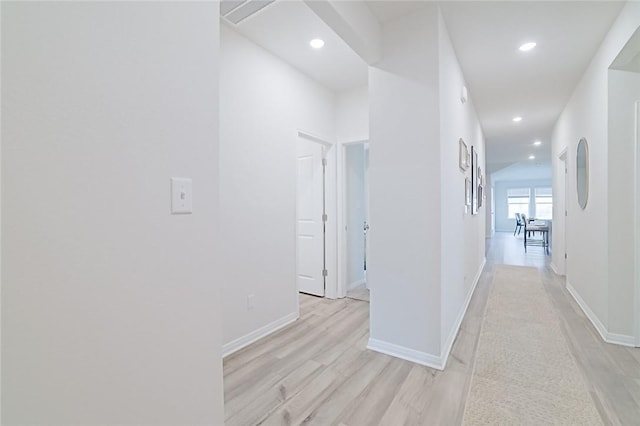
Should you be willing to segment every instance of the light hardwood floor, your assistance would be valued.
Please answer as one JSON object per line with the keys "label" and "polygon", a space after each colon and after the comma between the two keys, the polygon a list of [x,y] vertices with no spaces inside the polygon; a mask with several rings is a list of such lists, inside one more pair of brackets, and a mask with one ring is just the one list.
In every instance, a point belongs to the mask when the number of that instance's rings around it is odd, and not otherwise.
{"label": "light hardwood floor", "polygon": [[370,293],[368,288],[363,284],[347,291],[346,297],[349,298],[369,302],[370,300]]}
{"label": "light hardwood floor", "polygon": [[332,300],[300,295],[300,319],[288,327],[224,359],[225,415],[227,425],[295,425],[304,424],[357,426],[366,425],[456,425],[461,423],[470,382],[477,340],[492,278],[494,265],[503,263],[539,267],[543,272],[544,286],[558,312],[567,339],[605,424],[640,424],[640,349],[625,348],[604,343],[564,287],[564,279],[553,274],[548,265],[549,257],[544,255],[541,248],[530,248],[525,255],[521,239],[505,232],[487,241],[487,262],[454,345],[445,371],[439,371],[367,350],[369,303],[351,299]]}

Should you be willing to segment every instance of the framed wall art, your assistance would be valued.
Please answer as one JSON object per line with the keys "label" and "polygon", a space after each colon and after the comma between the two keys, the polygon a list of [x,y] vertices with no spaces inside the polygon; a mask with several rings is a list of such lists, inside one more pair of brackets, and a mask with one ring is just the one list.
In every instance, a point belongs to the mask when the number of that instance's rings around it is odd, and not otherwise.
{"label": "framed wall art", "polygon": [[470,206],[471,204],[471,182],[469,178],[465,176],[465,206]]}
{"label": "framed wall art", "polygon": [[464,171],[466,171],[469,167],[469,163],[470,159],[468,147],[461,137],[459,140],[459,168]]}
{"label": "framed wall art", "polygon": [[479,189],[478,174],[479,169],[478,164],[478,157],[477,152],[472,145],[471,150],[471,190],[472,194],[471,205],[471,211],[472,215],[476,215],[478,212],[479,203],[478,202],[478,195]]}

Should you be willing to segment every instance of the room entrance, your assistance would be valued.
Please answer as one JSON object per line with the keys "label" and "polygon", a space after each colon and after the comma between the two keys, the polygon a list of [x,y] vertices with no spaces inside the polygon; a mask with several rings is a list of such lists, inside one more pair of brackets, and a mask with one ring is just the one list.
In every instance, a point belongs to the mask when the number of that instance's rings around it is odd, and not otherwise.
{"label": "room entrance", "polygon": [[325,296],[326,283],[325,279],[327,274],[326,263],[326,168],[327,162],[325,156],[326,150],[323,144],[304,138],[299,138],[297,145],[296,239],[296,278],[298,291],[318,296]]}
{"label": "room entrance", "polygon": [[369,229],[368,210],[368,172],[369,144],[365,142],[358,142],[344,145],[344,209],[345,231],[345,258],[346,296],[355,299],[369,301],[369,289],[367,283],[367,236]]}

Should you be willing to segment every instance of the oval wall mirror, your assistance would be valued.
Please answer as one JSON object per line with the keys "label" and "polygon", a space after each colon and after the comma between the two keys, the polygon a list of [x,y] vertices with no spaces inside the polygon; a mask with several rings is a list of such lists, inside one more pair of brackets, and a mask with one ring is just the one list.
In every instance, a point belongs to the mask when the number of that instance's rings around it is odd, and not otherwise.
{"label": "oval wall mirror", "polygon": [[587,203],[589,188],[589,151],[587,142],[585,138],[581,138],[577,146],[576,165],[577,189],[578,203],[582,209],[585,209]]}

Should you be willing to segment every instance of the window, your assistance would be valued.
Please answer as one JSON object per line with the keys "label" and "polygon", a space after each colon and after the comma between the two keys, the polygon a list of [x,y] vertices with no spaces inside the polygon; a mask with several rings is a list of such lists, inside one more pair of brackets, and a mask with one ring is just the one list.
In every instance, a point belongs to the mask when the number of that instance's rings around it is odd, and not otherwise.
{"label": "window", "polygon": [[535,215],[536,219],[552,220],[552,188],[535,188]]}
{"label": "window", "polygon": [[511,188],[507,190],[508,212],[508,217],[515,220],[515,214],[518,213],[529,215],[530,189],[528,188]]}

